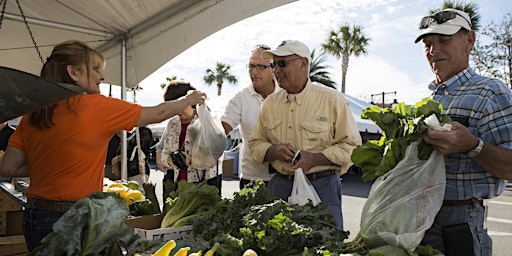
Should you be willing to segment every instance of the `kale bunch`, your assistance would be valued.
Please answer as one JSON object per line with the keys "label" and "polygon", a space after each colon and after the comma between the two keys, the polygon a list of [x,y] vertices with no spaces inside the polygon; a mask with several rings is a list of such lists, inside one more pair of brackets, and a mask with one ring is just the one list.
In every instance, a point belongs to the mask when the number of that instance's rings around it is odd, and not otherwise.
{"label": "kale bunch", "polygon": [[341,248],[338,242],[348,238],[348,233],[337,229],[335,220],[331,212],[321,203],[315,206],[310,203],[303,206],[293,205],[279,199],[274,200],[270,198],[265,185],[262,180],[253,181],[245,188],[235,194],[234,199],[225,199],[219,204],[215,214],[200,216],[193,221],[194,231],[194,239],[201,241],[207,246],[211,246],[216,243],[221,243],[216,253],[220,255],[241,255],[246,249],[252,249],[260,255],[320,255],[326,252],[335,252]]}

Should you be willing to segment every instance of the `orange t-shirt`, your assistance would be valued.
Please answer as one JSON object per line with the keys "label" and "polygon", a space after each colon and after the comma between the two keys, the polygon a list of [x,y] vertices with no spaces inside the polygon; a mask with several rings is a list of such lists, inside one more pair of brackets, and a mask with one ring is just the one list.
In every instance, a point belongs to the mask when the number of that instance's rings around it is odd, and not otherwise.
{"label": "orange t-shirt", "polygon": [[95,191],[102,191],[105,161],[108,142],[117,130],[131,130],[136,124],[142,110],[141,106],[117,99],[109,98],[99,94],[86,94],[76,96],[58,103],[54,110],[53,118],[54,126],[49,129],[37,129],[30,124],[28,119],[25,115],[9,141],[9,145],[18,148],[25,153],[30,166],[30,185],[27,194],[27,198],[37,198],[51,200],[70,200],[75,201],[83,198]]}

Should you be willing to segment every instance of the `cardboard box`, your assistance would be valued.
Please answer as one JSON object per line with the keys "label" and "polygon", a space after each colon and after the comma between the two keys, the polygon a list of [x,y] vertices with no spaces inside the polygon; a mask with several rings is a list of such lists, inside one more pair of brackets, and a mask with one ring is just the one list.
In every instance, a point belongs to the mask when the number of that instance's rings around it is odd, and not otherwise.
{"label": "cardboard box", "polygon": [[25,240],[23,235],[18,235],[16,236],[10,236],[0,237],[0,256],[7,255],[13,255],[22,254],[28,252],[28,251]]}
{"label": "cardboard box", "polygon": [[23,235],[22,224],[23,212],[21,211],[0,211],[0,235],[5,236]]}
{"label": "cardboard box", "polygon": [[222,164],[222,173],[223,177],[228,177],[230,178],[234,176],[234,159],[225,159]]}
{"label": "cardboard box", "polygon": [[165,241],[176,240],[182,240],[192,233],[194,227],[190,226],[185,226],[177,228],[160,228],[161,223],[164,216],[163,214],[155,214],[153,215],[149,215],[130,218],[125,219],[125,223],[129,226],[134,228],[136,233],[145,238],[149,240],[161,240]]}

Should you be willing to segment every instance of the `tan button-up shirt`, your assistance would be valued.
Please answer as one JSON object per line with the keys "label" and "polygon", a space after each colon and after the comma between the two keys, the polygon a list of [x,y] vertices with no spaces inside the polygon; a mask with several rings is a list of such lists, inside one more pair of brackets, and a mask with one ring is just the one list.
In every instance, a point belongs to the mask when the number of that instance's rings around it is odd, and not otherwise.
{"label": "tan button-up shirt", "polygon": [[[268,148],[273,144],[288,143],[295,148],[315,153],[320,152],[336,165],[330,166],[315,166],[307,172],[311,173],[327,169],[338,169],[340,175],[346,172],[351,165],[351,153],[356,146],[361,144],[361,138],[347,101],[341,93],[331,88],[314,84],[309,81],[302,92],[292,95],[283,90],[268,96],[261,108],[258,120],[249,141],[249,145],[253,157],[256,162],[263,163]],[[291,171],[292,163],[275,160],[271,164],[278,171],[284,173]]]}

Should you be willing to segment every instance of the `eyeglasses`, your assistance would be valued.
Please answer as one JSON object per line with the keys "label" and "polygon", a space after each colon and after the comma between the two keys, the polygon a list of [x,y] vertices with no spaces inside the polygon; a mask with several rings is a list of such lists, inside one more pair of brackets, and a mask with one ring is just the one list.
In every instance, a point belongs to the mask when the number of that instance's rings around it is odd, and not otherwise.
{"label": "eyeglasses", "polygon": [[281,60],[275,61],[270,63],[270,66],[273,70],[276,66],[280,66],[278,67],[282,68],[286,67],[287,64],[286,63],[297,60],[302,59],[302,57],[299,58],[290,60]]}
{"label": "eyeglasses", "polygon": [[421,29],[425,29],[429,27],[434,21],[438,24],[442,24],[457,17],[457,15],[463,18],[469,25],[469,27],[472,27],[470,21],[460,14],[454,11],[443,11],[433,14],[435,15],[427,16],[423,17],[420,22],[419,28]]}
{"label": "eyeglasses", "polygon": [[270,65],[256,64],[249,64],[245,66],[247,67],[245,68],[247,68],[251,71],[255,68],[260,71],[262,71],[270,67]]}

